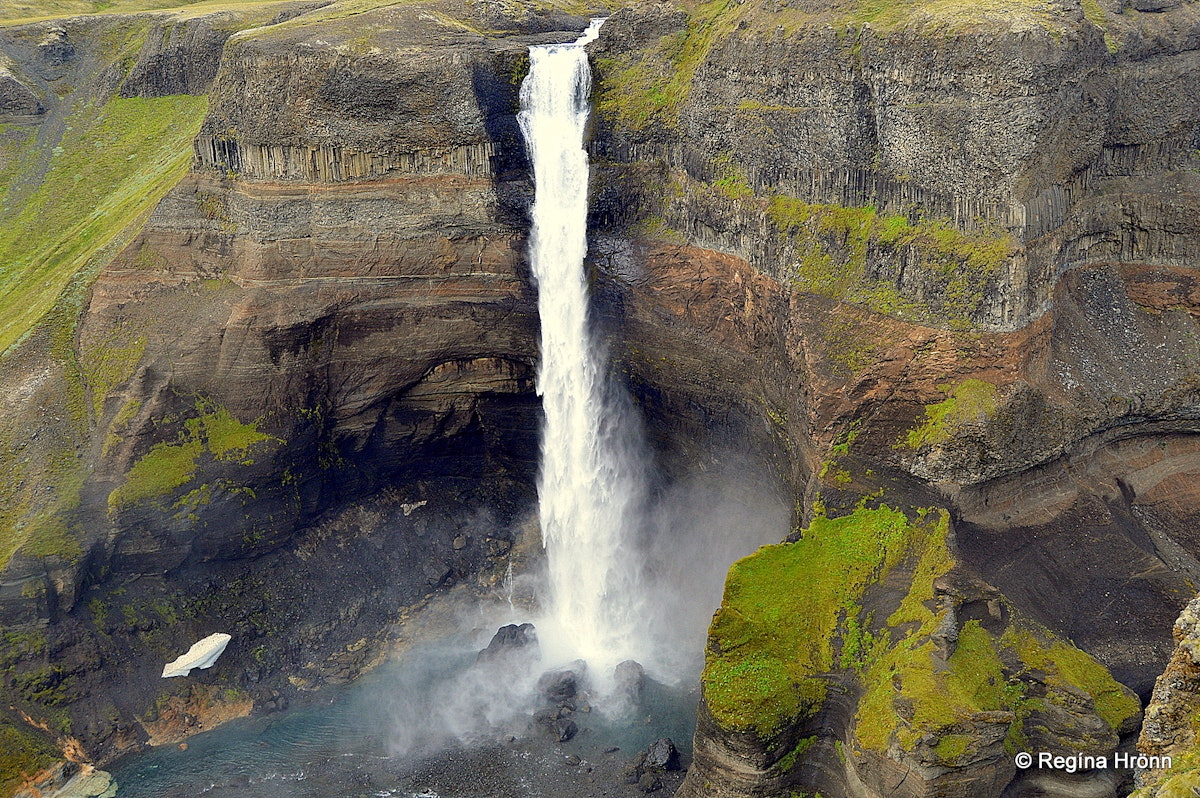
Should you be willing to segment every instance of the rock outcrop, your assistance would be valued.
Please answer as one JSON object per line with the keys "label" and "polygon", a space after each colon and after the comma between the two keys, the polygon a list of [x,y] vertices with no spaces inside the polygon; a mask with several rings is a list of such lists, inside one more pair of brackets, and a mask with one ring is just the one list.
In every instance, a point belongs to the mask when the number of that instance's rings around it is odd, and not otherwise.
{"label": "rock outcrop", "polygon": [[1175,649],[1164,672],[1156,681],[1138,741],[1138,749],[1144,757],[1136,780],[1139,788],[1134,794],[1137,798],[1169,798],[1187,795],[1200,786],[1197,753],[1200,749],[1195,721],[1196,714],[1200,709],[1200,652],[1196,649],[1200,638],[1200,598],[1195,598],[1183,609],[1174,628]]}

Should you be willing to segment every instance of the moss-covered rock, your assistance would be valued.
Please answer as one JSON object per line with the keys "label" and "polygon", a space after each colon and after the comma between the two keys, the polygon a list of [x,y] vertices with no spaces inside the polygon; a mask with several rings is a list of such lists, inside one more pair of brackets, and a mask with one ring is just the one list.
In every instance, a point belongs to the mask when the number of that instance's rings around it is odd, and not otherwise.
{"label": "moss-covered rock", "polygon": [[[704,783],[730,784],[728,759],[741,759],[738,789],[814,788],[802,775],[833,767],[844,770],[847,779],[881,795],[908,773],[907,795],[997,795],[1015,775],[1011,759],[1016,750],[1072,750],[1109,756],[1140,717],[1140,701],[1096,660],[1035,623],[1013,617],[998,593],[963,573],[955,561],[949,515],[944,511],[901,511],[888,506],[863,504],[837,519],[818,514],[796,542],[767,547],[735,564],[729,575],[722,605],[714,619],[703,678],[704,711],[697,739],[697,760],[681,795],[702,795]],[[838,745],[798,743],[833,726]],[[805,762],[809,749],[824,765]],[[839,752],[839,766],[829,761],[830,750]]]}

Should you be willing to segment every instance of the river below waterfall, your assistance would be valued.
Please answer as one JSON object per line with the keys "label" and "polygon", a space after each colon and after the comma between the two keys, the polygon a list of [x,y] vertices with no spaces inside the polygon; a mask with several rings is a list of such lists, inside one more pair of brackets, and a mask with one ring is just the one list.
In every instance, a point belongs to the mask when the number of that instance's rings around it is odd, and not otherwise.
{"label": "river below waterfall", "polygon": [[[471,733],[459,738],[436,721],[439,701],[454,701],[447,693],[474,664],[480,638],[463,637],[415,646],[351,685],[321,692],[315,704],[272,715],[238,720],[189,739],[185,750],[169,745],[124,759],[110,769],[118,785],[118,798],[189,798],[193,796],[253,798],[384,798],[390,796],[406,798],[560,798],[643,795],[635,785],[624,784],[623,772],[637,753],[659,737],[672,737],[688,761],[698,695],[693,680],[678,688],[648,680],[638,710],[616,720],[597,711],[575,714],[581,731],[564,744],[529,724],[529,715],[508,717],[512,729],[488,734]],[[659,794],[671,794],[678,775]]]}

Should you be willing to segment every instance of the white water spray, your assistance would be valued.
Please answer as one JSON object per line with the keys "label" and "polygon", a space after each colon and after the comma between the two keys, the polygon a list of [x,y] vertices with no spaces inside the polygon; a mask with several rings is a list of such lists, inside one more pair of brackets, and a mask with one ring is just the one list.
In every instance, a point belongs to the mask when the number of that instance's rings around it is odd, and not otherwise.
{"label": "white water spray", "polygon": [[589,163],[582,143],[588,118],[591,76],[584,45],[596,38],[602,21],[596,20],[576,43],[530,47],[530,71],[521,88],[520,124],[532,162],[536,189],[529,254],[537,285],[541,330],[541,362],[537,385],[545,413],[539,493],[540,519],[549,568],[550,592],[546,618],[538,622],[539,636],[550,659],[584,658],[597,676],[606,676],[618,661],[639,655],[636,639],[639,590],[636,555],[630,550],[643,495],[636,440],[622,417],[622,404],[605,377],[606,358],[592,336],[589,324],[587,283],[583,263],[587,248],[586,224]]}

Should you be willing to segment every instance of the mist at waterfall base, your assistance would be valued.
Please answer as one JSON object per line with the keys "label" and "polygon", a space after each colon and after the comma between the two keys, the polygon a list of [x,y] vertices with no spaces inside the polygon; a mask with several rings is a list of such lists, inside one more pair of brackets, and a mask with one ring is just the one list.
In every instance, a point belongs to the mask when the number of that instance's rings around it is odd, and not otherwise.
{"label": "mist at waterfall base", "polygon": [[[537,620],[538,611],[521,598],[545,591],[545,570],[516,575],[481,603],[477,586],[464,584],[434,600],[420,615],[437,617],[398,655],[348,686],[325,688],[311,703],[279,714],[237,720],[189,739],[187,751],[168,745],[130,757],[111,769],[120,786],[117,798],[183,798],[192,796],[254,798],[417,798],[584,798],[639,794],[636,786],[621,785],[621,771],[637,752],[659,737],[671,737],[686,755],[690,749],[707,626],[719,602],[728,564],[764,544],[777,542],[786,534],[790,509],[771,486],[775,482],[761,466],[736,452],[717,452],[706,455],[702,469],[654,492],[638,549],[646,571],[644,628],[662,647],[657,659],[674,664],[652,670],[640,703],[608,711],[601,696],[590,713],[575,713],[581,732],[561,745],[529,722],[538,704],[536,680],[543,671],[566,664],[544,649],[540,658],[479,667],[476,658],[501,625]],[[196,679],[217,678],[221,663]],[[566,754],[581,758],[580,765],[564,764]],[[479,527],[466,532],[483,536],[495,531]]]}
{"label": "mist at waterfall base", "polygon": [[[132,758],[114,770],[122,798],[186,796],[439,796],[443,798],[564,798],[620,793],[621,771],[635,752],[667,735],[687,754],[694,725],[706,632],[730,563],[761,545],[778,542],[787,532],[791,509],[775,490],[776,480],[730,441],[708,448],[683,476],[665,484],[655,479],[654,459],[643,441],[642,422],[623,388],[609,377],[608,356],[590,328],[585,270],[588,161],[583,146],[591,77],[582,45],[595,36],[596,22],[578,43],[531,48],[531,72],[522,88],[521,126],[527,138],[537,186],[530,251],[542,321],[542,361],[538,385],[546,415],[538,489],[544,557],[486,598],[477,586],[461,585],[420,612],[439,617],[397,657],[351,685],[320,693],[315,704],[277,716],[241,720],[191,739],[187,751],[166,747]],[[541,673],[584,660],[576,735],[562,743],[532,716],[545,702],[537,687]],[[539,645],[496,658],[478,657],[500,626],[526,622],[534,623]],[[627,658],[641,663],[648,677],[639,697],[614,690],[613,667]],[[472,528],[468,534],[489,537],[494,529]]]}

